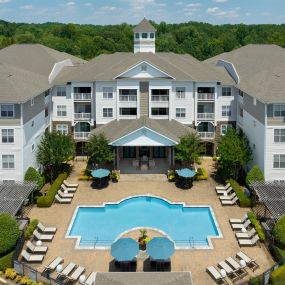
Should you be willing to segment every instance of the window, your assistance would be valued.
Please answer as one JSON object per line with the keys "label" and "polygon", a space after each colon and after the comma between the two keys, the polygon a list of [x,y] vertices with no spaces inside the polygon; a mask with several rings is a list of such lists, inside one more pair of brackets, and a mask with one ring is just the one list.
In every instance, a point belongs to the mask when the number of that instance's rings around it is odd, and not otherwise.
{"label": "window", "polygon": [[119,101],[133,101],[131,102],[137,101],[137,89],[120,89],[119,92]]}
{"label": "window", "polygon": [[91,87],[74,87],[74,93],[77,94],[91,94]]}
{"label": "window", "polygon": [[45,91],[44,95],[45,93],[45,97],[48,97],[50,94],[50,89],[46,90],[48,91]]}
{"label": "window", "polygon": [[13,180],[3,179],[2,182],[3,180],[3,184],[14,184],[15,182],[15,180]]}
{"label": "window", "polygon": [[49,115],[49,111],[48,107],[45,107],[45,117],[48,117]]}
{"label": "window", "polygon": [[147,39],[148,38],[148,34],[146,33],[142,33],[142,37],[143,39]]}
{"label": "window", "polygon": [[284,103],[283,105],[279,104],[281,105],[274,105],[274,117],[285,117],[285,107]]}
{"label": "window", "polygon": [[103,87],[103,99],[113,99],[113,87]]}
{"label": "window", "polygon": [[135,38],[138,39],[139,39],[140,36],[139,33],[135,33]]}
{"label": "window", "polygon": [[2,155],[2,168],[5,169],[14,169],[15,167],[14,159],[14,155]]}
{"label": "window", "polygon": [[229,106],[223,105],[222,108],[222,116],[224,117],[231,116],[231,106]]}
{"label": "window", "polygon": [[2,104],[1,107],[1,117],[14,117],[14,105],[12,104]]}
{"label": "window", "polygon": [[222,96],[232,96],[231,91],[232,91],[231,88],[232,87],[222,87]]}
{"label": "window", "polygon": [[243,91],[239,90],[238,89],[239,95],[239,96],[243,97]]}
{"label": "window", "polygon": [[185,118],[186,116],[186,109],[184,108],[176,108],[176,118]]}
{"label": "window", "polygon": [[137,114],[137,108],[120,108],[120,115],[123,116],[136,116]]}
{"label": "window", "polygon": [[154,33],[150,33],[150,38],[153,39],[154,37]]}
{"label": "window", "polygon": [[167,116],[169,112],[168,108],[152,108],[151,110],[151,114],[154,116]]}
{"label": "window", "polygon": [[273,164],[273,168],[285,168],[285,154],[276,154],[278,155],[274,155]]}
{"label": "window", "polygon": [[274,129],[274,142],[276,143],[285,142],[285,129]]}
{"label": "window", "polygon": [[67,115],[66,105],[57,105],[57,116],[60,117],[66,117]]}
{"label": "window", "polygon": [[243,106],[241,103],[239,106],[239,113],[240,117],[243,117]]}
{"label": "window", "polygon": [[35,145],[33,143],[31,148],[32,150],[32,151],[33,153],[35,149]]}
{"label": "window", "polygon": [[32,98],[31,101],[31,106],[34,106],[34,98]]}
{"label": "window", "polygon": [[141,71],[145,71],[143,72],[147,71],[147,64],[146,66],[145,64],[141,66]]}
{"label": "window", "polygon": [[113,116],[113,108],[103,108],[103,117],[106,118],[112,118]]}
{"label": "window", "polygon": [[56,128],[57,131],[62,133],[63,134],[67,135],[68,133],[68,125],[66,124],[58,124],[57,123]]}
{"label": "window", "polygon": [[151,92],[151,96],[152,94],[151,99],[153,101],[169,101],[169,89],[152,89]]}
{"label": "window", "polygon": [[34,125],[34,120],[32,120],[31,125],[32,128]]}
{"label": "window", "polygon": [[2,129],[2,143],[14,143],[14,129]]}
{"label": "window", "polygon": [[222,124],[221,127],[221,135],[225,135],[226,131],[227,133],[228,128],[232,128],[232,125],[224,124]]}
{"label": "window", "polygon": [[176,99],[185,99],[185,87],[176,87]]}
{"label": "window", "polygon": [[209,93],[207,94],[211,93],[215,93],[215,88],[213,87],[198,87],[197,90],[198,93]]}
{"label": "window", "polygon": [[57,96],[66,96],[66,87],[57,87]]}

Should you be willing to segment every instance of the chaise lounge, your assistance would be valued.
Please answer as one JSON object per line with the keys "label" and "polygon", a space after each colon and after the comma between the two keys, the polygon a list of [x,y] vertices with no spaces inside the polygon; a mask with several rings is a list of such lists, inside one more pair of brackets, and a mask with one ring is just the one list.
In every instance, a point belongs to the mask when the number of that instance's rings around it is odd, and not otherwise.
{"label": "chaise lounge", "polygon": [[248,219],[248,215],[246,213],[242,219],[232,218],[229,220],[230,224],[239,224],[243,223]]}
{"label": "chaise lounge", "polygon": [[[211,266],[209,267],[208,267],[206,271],[207,271],[216,282],[223,282],[224,284],[228,284],[228,283],[225,279],[215,267]],[[90,285],[89,283],[88,285]]]}
{"label": "chaise lounge", "polygon": [[55,200],[59,203],[64,204],[65,203],[66,204],[71,203],[72,199],[70,198],[61,198],[57,193],[55,196]]}
{"label": "chaise lounge", "polygon": [[27,241],[27,244],[26,245],[30,252],[35,253],[46,253],[48,249],[48,247],[46,246],[38,246],[34,245],[31,241]]}
{"label": "chaise lounge", "polygon": [[250,239],[238,239],[238,242],[240,246],[253,246],[259,241],[259,237],[258,235],[254,235],[256,236],[252,236],[254,237]]}
{"label": "chaise lounge", "polygon": [[37,226],[38,229],[43,233],[55,233],[57,229],[56,227],[45,227],[40,221]]}
{"label": "chaise lounge", "polygon": [[258,267],[259,269],[259,266],[256,261],[252,259],[247,255],[243,252],[241,251],[236,254],[236,255],[240,260],[243,259],[246,263],[248,267],[252,269],[252,271],[255,271]]}
{"label": "chaise lounge", "polygon": [[95,283],[97,272],[92,272],[88,277],[84,283],[84,285],[94,285]]}
{"label": "chaise lounge", "polygon": [[251,224],[250,220],[246,220],[244,223],[238,224],[231,224],[232,229],[235,230],[242,230],[243,228],[247,229]]}
{"label": "chaise lounge", "polygon": [[231,186],[230,183],[228,183],[224,186],[222,186],[220,185],[215,187],[216,190],[226,190]]}
{"label": "chaise lounge", "polygon": [[23,250],[21,253],[21,255],[23,258],[24,259],[28,262],[42,262],[42,261],[44,257],[44,255],[37,255],[31,254],[33,255],[29,254],[26,250]]}
{"label": "chaise lounge", "polygon": [[65,193],[60,190],[62,189],[59,189],[57,193],[58,193],[58,195],[62,198],[73,198],[74,196],[74,194],[70,193]]}
{"label": "chaise lounge", "polygon": [[44,269],[42,273],[47,272],[45,271],[51,272],[55,270],[57,266],[63,262],[64,262],[64,259],[63,258],[59,256],[60,257],[56,257],[49,265],[44,267]]}
{"label": "chaise lounge", "polygon": [[52,240],[54,236],[55,235],[49,234],[41,234],[36,230],[38,229],[34,230],[33,235],[36,239],[46,241],[52,241]]}
{"label": "chaise lounge", "polygon": [[238,201],[238,199],[236,195],[232,200],[220,200],[222,205],[224,206],[228,205],[229,206],[235,205]]}
{"label": "chaise lounge", "polygon": [[240,232],[236,233],[236,237],[239,239],[249,239],[253,237],[256,233],[256,232],[255,228],[252,228],[252,229],[246,232]]}
{"label": "chaise lounge", "polygon": [[75,183],[70,183],[66,180],[64,180],[63,183],[66,187],[71,188],[76,188],[80,185],[79,184]]}

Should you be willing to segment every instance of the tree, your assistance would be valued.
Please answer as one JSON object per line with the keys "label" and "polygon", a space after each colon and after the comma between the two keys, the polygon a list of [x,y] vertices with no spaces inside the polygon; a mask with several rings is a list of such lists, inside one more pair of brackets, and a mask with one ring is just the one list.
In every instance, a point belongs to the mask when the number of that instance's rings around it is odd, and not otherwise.
{"label": "tree", "polygon": [[71,137],[67,135],[63,134],[59,132],[45,132],[37,148],[36,158],[38,163],[43,166],[44,170],[50,174],[50,179],[56,178],[62,169],[63,163],[69,160],[73,156],[74,150],[74,143]]}
{"label": "tree", "polygon": [[187,165],[189,165],[193,164],[195,160],[199,157],[199,155],[203,150],[199,136],[195,133],[184,136],[180,139],[180,143],[179,144],[175,146],[176,155],[176,159]]}
{"label": "tree", "polygon": [[252,182],[259,181],[264,181],[264,175],[262,171],[259,167],[258,165],[254,165],[251,170],[247,173],[246,180],[246,184],[249,186]]}
{"label": "tree", "polygon": [[228,128],[228,129],[224,136],[221,137],[218,144],[217,153],[220,157],[218,167],[220,174],[225,178],[232,178],[237,179],[242,167],[245,167],[252,159],[252,151],[249,142],[247,138],[243,132],[238,132],[233,128]]}
{"label": "tree", "polygon": [[99,164],[100,165],[102,165],[107,162],[112,162],[114,158],[114,153],[113,155],[112,147],[110,146],[108,141],[103,134],[99,134],[97,135],[93,134],[90,138],[87,144],[87,148],[88,156],[89,154],[91,160]]}
{"label": "tree", "polygon": [[29,167],[26,172],[24,178],[25,181],[29,181],[34,182],[37,184],[37,191],[38,191],[44,186],[45,182],[45,178],[42,176],[40,174],[35,168],[31,167]]}

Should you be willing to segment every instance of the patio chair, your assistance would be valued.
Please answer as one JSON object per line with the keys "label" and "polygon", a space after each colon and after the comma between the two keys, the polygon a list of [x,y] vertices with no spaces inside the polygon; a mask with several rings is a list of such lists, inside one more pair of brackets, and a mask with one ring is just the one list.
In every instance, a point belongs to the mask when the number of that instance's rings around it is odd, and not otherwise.
{"label": "patio chair", "polygon": [[238,239],[238,242],[240,246],[253,246],[259,241],[259,237],[258,235],[254,235],[256,236],[252,236],[254,237],[250,239]]}
{"label": "patio chair", "polygon": [[75,282],[79,279],[80,275],[81,275],[85,272],[85,268],[82,267],[82,266],[78,266],[80,267],[77,267],[75,271],[73,272],[71,276],[67,275],[66,277],[73,282]]}
{"label": "patio chair", "polygon": [[64,259],[63,258],[59,256],[60,257],[56,257],[48,266],[44,266],[44,269],[42,273],[47,272],[45,271],[51,272],[55,270],[57,266],[63,262],[64,262]]}
{"label": "patio chair", "polygon": [[218,265],[220,268],[225,270],[228,277],[234,282],[238,280],[240,278],[234,271],[225,261],[222,261],[218,263]]}
{"label": "patio chair", "polygon": [[251,226],[251,224],[250,220],[246,220],[244,223],[238,224],[231,224],[232,229],[235,230],[240,230],[244,228],[247,229],[250,224]]}
{"label": "patio chair", "polygon": [[58,195],[62,198],[73,198],[74,196],[74,194],[70,193],[65,193],[60,190],[62,189],[59,189],[57,193],[58,193]]}
{"label": "patio chair", "polygon": [[42,261],[44,257],[44,255],[33,255],[35,254],[30,255],[26,250],[23,250],[21,253],[21,255],[23,258],[24,259],[28,262],[42,262]]}
{"label": "patio chair", "polygon": [[236,260],[231,257],[228,257],[226,260],[226,261],[235,271],[240,277],[241,278],[245,277],[248,274],[246,270],[243,268],[241,266]]}
{"label": "patio chair", "polygon": [[234,218],[232,218],[229,220],[230,224],[237,224],[244,223],[248,218],[247,212],[242,219]]}
{"label": "patio chair", "polygon": [[132,163],[133,167],[139,168],[139,160],[133,160]]}
{"label": "patio chair", "polygon": [[220,196],[219,199],[222,200],[232,200],[235,196],[236,198],[236,193],[235,192],[230,195],[224,196]]}
{"label": "patio chair", "polygon": [[236,255],[239,259],[243,259],[246,263],[248,267],[252,269],[252,271],[255,271],[258,267],[259,269],[259,266],[255,260],[250,258],[249,256],[244,253],[244,252],[241,251],[236,254]]}
{"label": "patio chair", "polygon": [[52,241],[52,240],[54,236],[55,235],[49,234],[42,234],[37,231],[37,230],[38,229],[34,230],[33,235],[36,239],[46,241]]}
{"label": "patio chair", "polygon": [[77,267],[76,264],[75,264],[72,262],[70,262],[61,272],[57,272],[58,274],[57,278],[60,279],[58,278],[63,278],[63,279],[67,278],[68,275]]}
{"label": "patio chair", "polygon": [[149,166],[150,168],[154,168],[155,166],[155,160],[149,160]]}
{"label": "patio chair", "polygon": [[226,190],[216,190],[217,195],[224,195],[224,194],[228,195],[233,191],[232,187],[230,187]]}
{"label": "patio chair", "polygon": [[75,183],[70,183],[66,180],[64,180],[63,183],[66,187],[71,188],[76,188],[80,185],[79,184]]}
{"label": "patio chair", "polygon": [[249,231],[245,232],[240,232],[236,233],[236,237],[239,239],[248,239],[252,238],[255,233],[256,235],[256,231],[255,228],[253,228]]}
{"label": "patio chair", "polygon": [[94,285],[95,283],[97,272],[92,272],[85,281],[84,284],[85,285]]}
{"label": "patio chair", "polygon": [[26,245],[30,252],[35,253],[46,253],[48,249],[48,247],[46,246],[38,246],[34,245],[31,241],[27,241],[27,244]]}
{"label": "patio chair", "polygon": [[238,199],[236,195],[234,198],[235,199],[229,200],[220,200],[223,206],[227,205],[231,206],[237,204]]}
{"label": "patio chair", "polygon": [[40,221],[37,226],[38,229],[43,233],[55,233],[57,229],[56,227],[45,227]]}
{"label": "patio chair", "polygon": [[72,192],[76,192],[77,188],[71,188],[67,187],[63,184],[62,183],[61,188],[63,191]]}
{"label": "patio chair", "polygon": [[58,195],[56,193],[55,198],[55,200],[59,203],[63,204],[64,203],[71,203],[72,199],[70,198],[62,198]]}
{"label": "patio chair", "polygon": [[226,190],[231,186],[230,183],[228,183],[224,186],[222,186],[220,185],[215,187],[216,190]]}
{"label": "patio chair", "polygon": [[209,267],[208,267],[206,271],[207,271],[216,282],[223,282],[224,284],[228,284],[228,283],[225,279],[215,267],[211,266]]}

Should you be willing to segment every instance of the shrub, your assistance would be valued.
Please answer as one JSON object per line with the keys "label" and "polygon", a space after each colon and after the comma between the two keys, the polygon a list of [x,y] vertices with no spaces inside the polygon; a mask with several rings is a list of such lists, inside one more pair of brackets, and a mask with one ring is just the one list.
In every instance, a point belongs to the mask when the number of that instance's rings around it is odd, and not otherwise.
{"label": "shrub", "polygon": [[40,207],[50,207],[52,204],[54,200],[54,198],[61,185],[66,178],[67,178],[68,174],[66,172],[59,175],[54,182],[50,187],[48,191],[46,196],[39,197],[37,200],[37,206]]}
{"label": "shrub", "polygon": [[271,273],[271,284],[274,285],[284,285],[285,275],[285,266],[283,266],[285,265],[281,266],[276,270]]}
{"label": "shrub", "polygon": [[32,280],[26,276],[23,276],[20,282],[22,285],[31,285],[33,282],[33,280]]}
{"label": "shrub", "polygon": [[247,214],[249,219],[253,225],[261,241],[265,241],[265,234],[261,226],[259,221],[256,216],[255,213],[252,212],[248,212]]}
{"label": "shrub", "polygon": [[0,259],[0,270],[3,271],[7,269],[8,268],[12,267],[12,259],[13,251],[11,252],[10,253],[6,255],[1,258]]}
{"label": "shrub", "polygon": [[254,165],[251,170],[247,173],[246,180],[246,185],[249,186],[251,182],[258,181],[264,181],[264,176],[262,171],[259,167],[258,165]]}
{"label": "shrub", "polygon": [[196,163],[199,165],[203,164],[202,163],[202,161],[201,157],[199,157],[196,159]]}
{"label": "shrub", "polygon": [[34,231],[37,227],[39,221],[37,219],[33,219],[28,226],[25,232],[25,240],[31,239],[30,238],[32,235]]}
{"label": "shrub", "polygon": [[243,191],[242,187],[238,184],[238,182],[232,179],[231,179],[227,182],[229,182],[231,186],[239,200],[239,203],[240,207],[250,207],[251,205],[251,199],[248,197],[246,195]]}
{"label": "shrub", "polygon": [[20,235],[20,231],[16,221],[11,215],[6,213],[2,213],[1,215],[0,213],[0,256],[10,252],[14,247]]}
{"label": "shrub", "polygon": [[197,169],[197,173],[195,175],[194,179],[199,181],[200,180],[206,180],[208,179],[208,175],[205,169],[206,168],[201,168],[203,167]]}
{"label": "shrub", "polygon": [[16,271],[12,268],[7,268],[5,271],[5,277],[9,279],[13,280],[15,279],[17,275]]}
{"label": "shrub", "polygon": [[92,176],[91,173],[92,171],[90,169],[86,168],[84,171],[84,175],[87,176],[91,177]]}
{"label": "shrub", "polygon": [[18,274],[14,280],[16,283],[20,282],[22,278],[23,277],[19,275]]}
{"label": "shrub", "polygon": [[44,186],[45,182],[45,178],[42,176],[40,174],[35,168],[31,167],[29,167],[26,172],[24,179],[25,181],[29,181],[34,182],[38,185],[37,190],[39,190]]}
{"label": "shrub", "polygon": [[276,245],[282,249],[285,249],[285,215],[283,215],[277,222],[274,227],[273,232],[273,237],[274,235]]}
{"label": "shrub", "polygon": [[175,180],[176,176],[176,174],[174,170],[168,170],[167,177],[169,182],[173,182]]}

